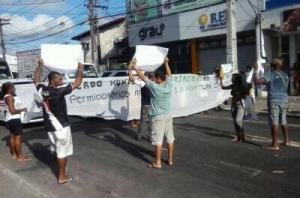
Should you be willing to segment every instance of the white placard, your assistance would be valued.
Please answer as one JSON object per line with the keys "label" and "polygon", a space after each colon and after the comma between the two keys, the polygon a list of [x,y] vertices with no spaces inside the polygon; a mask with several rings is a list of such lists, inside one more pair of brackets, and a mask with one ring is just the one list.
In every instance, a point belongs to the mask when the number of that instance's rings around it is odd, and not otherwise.
{"label": "white placard", "polygon": [[71,45],[51,44],[42,44],[41,47],[41,58],[43,59],[45,66],[46,67],[51,71],[57,71],[63,73],[75,73],[78,65],[78,62],[83,62],[84,60],[83,52],[82,47],[81,45]]}
{"label": "white placard", "polygon": [[137,63],[136,67],[144,71],[153,71],[163,64],[164,60],[168,53],[168,48],[159,47],[157,46],[137,45],[135,54],[133,58],[135,58],[137,59]]}

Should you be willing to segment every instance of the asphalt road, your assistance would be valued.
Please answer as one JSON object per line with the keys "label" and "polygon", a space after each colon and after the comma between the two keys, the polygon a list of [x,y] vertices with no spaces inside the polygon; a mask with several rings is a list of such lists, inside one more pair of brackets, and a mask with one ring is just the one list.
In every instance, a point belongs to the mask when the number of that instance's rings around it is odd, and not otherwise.
{"label": "asphalt road", "polygon": [[[288,118],[290,135],[292,147],[281,146],[279,151],[266,151],[260,147],[271,142],[266,115],[259,115],[259,121],[245,121],[245,131],[248,139],[248,143],[234,143],[230,141],[234,134],[233,126],[229,111],[214,111],[213,113],[201,115],[197,114],[184,118],[174,118],[175,146],[174,166],[163,165],[162,170],[147,168],[147,164],[154,160],[153,147],[145,140],[138,142],[133,138],[136,128],[130,127],[127,122],[113,120],[89,119],[71,118],[74,146],[74,155],[69,158],[68,173],[73,176],[74,180],[66,185],[57,185],[54,173],[56,172],[55,159],[48,150],[49,141],[42,126],[30,126],[25,129],[23,145],[24,153],[32,157],[32,161],[25,163],[18,163],[10,157],[7,146],[8,132],[4,127],[0,125],[0,177],[5,179],[0,179],[0,187],[1,198],[23,197],[93,198],[106,197],[155,198],[166,197],[191,198],[196,197],[219,198],[259,198],[300,197],[300,148],[299,118]],[[167,153],[164,149],[163,160],[167,158]]]}

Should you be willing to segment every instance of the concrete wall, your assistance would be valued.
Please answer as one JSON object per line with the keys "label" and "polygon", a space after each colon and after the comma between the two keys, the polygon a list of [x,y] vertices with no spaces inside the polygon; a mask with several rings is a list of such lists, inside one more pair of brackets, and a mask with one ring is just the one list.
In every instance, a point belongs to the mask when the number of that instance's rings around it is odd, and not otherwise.
{"label": "concrete wall", "polygon": [[[104,64],[105,63],[107,58],[111,56],[116,56],[117,54],[117,50],[114,44],[115,40],[120,38],[124,38],[124,40],[127,36],[127,26],[125,20],[124,22],[117,24],[105,29],[101,30],[100,31],[98,37],[99,35],[100,40],[101,56],[103,60]],[[82,43],[89,43],[89,47],[84,49],[85,53],[85,62],[92,62],[91,47],[91,43],[90,36],[85,36],[87,37],[83,37],[80,41]]]}

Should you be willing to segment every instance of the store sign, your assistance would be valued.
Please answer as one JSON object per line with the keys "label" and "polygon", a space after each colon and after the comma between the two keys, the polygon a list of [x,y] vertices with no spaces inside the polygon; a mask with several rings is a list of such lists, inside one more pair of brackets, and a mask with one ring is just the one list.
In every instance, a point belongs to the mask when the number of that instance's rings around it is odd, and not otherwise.
{"label": "store sign", "polygon": [[198,21],[200,25],[200,27],[199,27],[201,32],[206,31],[208,31],[218,29],[225,28],[227,23],[226,22],[226,15],[225,11],[221,11],[219,12],[215,12],[208,15],[209,14],[203,14],[199,17]]}
{"label": "store sign", "polygon": [[287,33],[296,32],[300,32],[300,8],[297,8],[299,9],[295,9],[286,11],[283,12],[283,29],[282,27],[283,32]]}
{"label": "store sign", "polygon": [[272,9],[286,6],[295,4],[299,3],[299,0],[268,0],[264,1],[266,2],[266,7],[267,11],[268,9]]}
{"label": "store sign", "polygon": [[161,38],[163,36],[163,32],[165,28],[165,24],[163,23],[162,23],[158,26],[153,26],[141,28],[139,31],[139,36],[141,41],[147,40],[148,39],[152,39]]}
{"label": "store sign", "polygon": [[128,10],[127,15],[129,24],[139,23],[140,22],[158,18],[162,16],[166,16],[170,14],[177,13],[185,11],[192,9],[203,7],[219,3],[225,2],[225,0],[129,0],[131,1],[127,1],[127,8]]}
{"label": "store sign", "polygon": [[218,3],[225,2],[224,0],[165,0],[163,1],[162,2],[162,15],[164,16],[169,14],[176,13],[180,12],[185,11],[192,8],[202,7]]}

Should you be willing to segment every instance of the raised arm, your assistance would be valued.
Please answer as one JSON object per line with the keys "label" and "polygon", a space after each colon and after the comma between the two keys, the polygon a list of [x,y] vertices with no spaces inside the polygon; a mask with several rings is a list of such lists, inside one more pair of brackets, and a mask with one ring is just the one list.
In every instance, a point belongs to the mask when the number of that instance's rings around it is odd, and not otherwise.
{"label": "raised arm", "polygon": [[172,75],[171,70],[169,66],[169,61],[168,57],[165,57],[164,62],[166,70],[166,73],[169,79],[170,77],[171,79]]}
{"label": "raised arm", "polygon": [[[133,61],[130,61],[128,65],[128,70],[129,80],[132,82],[136,81],[135,80],[135,79],[132,73],[132,69],[135,65],[134,66]],[[136,61],[135,62],[136,64]]]}
{"label": "raised arm", "polygon": [[77,72],[77,76],[74,83],[72,83],[72,86],[73,90],[77,88],[81,85],[83,76],[84,65],[83,64],[79,62],[78,65]]}
{"label": "raised arm", "polygon": [[132,66],[135,70],[137,73],[137,74],[141,80],[146,81],[147,78],[146,77],[142,72],[141,70],[135,67],[137,61],[138,60],[134,59],[132,61],[133,66]]}
{"label": "raised arm", "polygon": [[256,61],[253,66],[253,78],[254,84],[259,85],[259,84],[263,84],[263,85],[267,84],[267,82],[265,78],[260,78],[259,80],[257,73],[258,75],[258,65]]}
{"label": "raised arm", "polygon": [[38,67],[34,75],[33,81],[35,85],[36,84],[42,81],[40,79],[42,73],[42,69],[44,65],[43,59],[40,59],[38,62]]}

